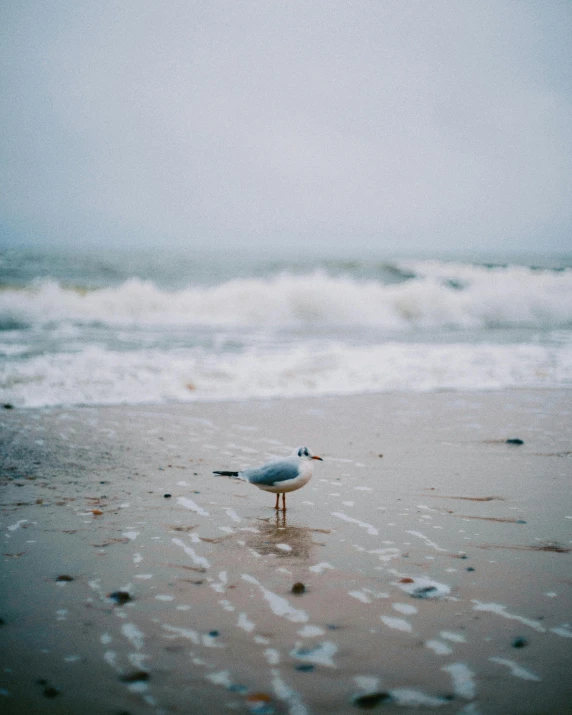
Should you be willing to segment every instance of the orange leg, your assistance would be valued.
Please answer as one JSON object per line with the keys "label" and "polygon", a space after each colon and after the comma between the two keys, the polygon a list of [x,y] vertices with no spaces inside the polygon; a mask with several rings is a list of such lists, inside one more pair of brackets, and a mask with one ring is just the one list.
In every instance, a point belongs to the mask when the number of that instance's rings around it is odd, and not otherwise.
{"label": "orange leg", "polygon": [[284,493],[282,493],[282,497],[283,509],[284,513],[286,510],[286,494]]}
{"label": "orange leg", "polygon": [[279,493],[277,493],[276,496],[275,510],[279,510]]}

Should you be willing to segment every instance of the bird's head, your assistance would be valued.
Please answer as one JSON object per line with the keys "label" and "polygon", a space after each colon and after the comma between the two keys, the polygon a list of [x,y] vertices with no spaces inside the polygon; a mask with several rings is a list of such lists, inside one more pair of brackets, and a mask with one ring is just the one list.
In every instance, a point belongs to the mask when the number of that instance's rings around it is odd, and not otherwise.
{"label": "bird's head", "polygon": [[300,447],[295,451],[298,457],[303,460],[318,460],[323,461],[321,457],[312,454],[312,452],[306,447]]}

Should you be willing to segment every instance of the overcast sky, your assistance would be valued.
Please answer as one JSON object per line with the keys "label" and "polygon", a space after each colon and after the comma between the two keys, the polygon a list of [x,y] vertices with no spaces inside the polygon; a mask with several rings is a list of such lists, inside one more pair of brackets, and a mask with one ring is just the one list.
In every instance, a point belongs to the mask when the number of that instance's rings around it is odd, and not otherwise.
{"label": "overcast sky", "polygon": [[441,252],[453,249],[567,251],[572,248],[572,2],[565,0],[514,1],[496,0],[263,0],[3,0],[0,6],[0,173],[0,244],[210,246],[221,243],[249,247],[276,246]]}

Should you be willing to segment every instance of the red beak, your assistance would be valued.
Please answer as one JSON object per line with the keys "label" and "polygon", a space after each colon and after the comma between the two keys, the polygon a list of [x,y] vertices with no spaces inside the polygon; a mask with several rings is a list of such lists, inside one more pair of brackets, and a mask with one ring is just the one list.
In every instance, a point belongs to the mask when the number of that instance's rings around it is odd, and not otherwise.
{"label": "red beak", "polygon": [[319,460],[319,461],[323,461],[323,459],[321,457],[317,456],[313,455],[315,456],[312,456],[312,459]]}

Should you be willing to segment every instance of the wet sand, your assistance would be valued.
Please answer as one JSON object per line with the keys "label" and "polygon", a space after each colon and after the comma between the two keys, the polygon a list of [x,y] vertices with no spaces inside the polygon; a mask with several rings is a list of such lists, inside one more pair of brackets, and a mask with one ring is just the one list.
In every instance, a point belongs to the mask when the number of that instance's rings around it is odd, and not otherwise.
{"label": "wet sand", "polygon": [[[5,410],[0,414],[2,557],[0,707],[4,713],[277,713],[430,712],[494,715],[572,712],[572,487],[572,392],[516,390],[486,393],[400,394],[162,406]],[[274,497],[236,480],[211,477],[212,470],[254,465],[304,443],[323,457],[308,487],[289,495],[286,516],[273,512]]]}

